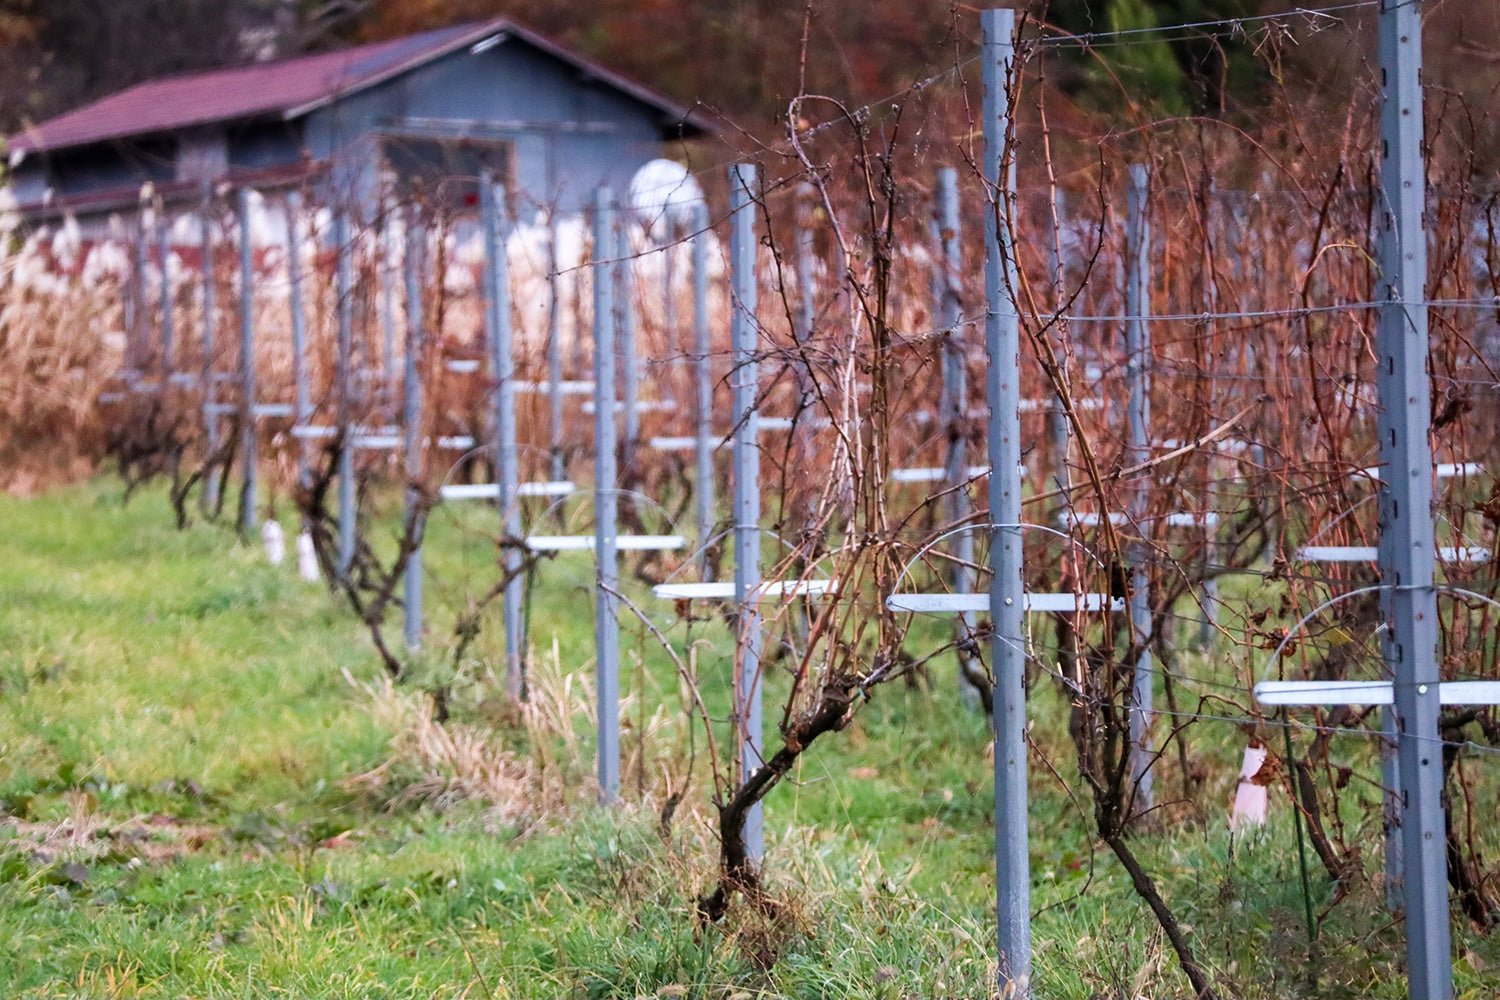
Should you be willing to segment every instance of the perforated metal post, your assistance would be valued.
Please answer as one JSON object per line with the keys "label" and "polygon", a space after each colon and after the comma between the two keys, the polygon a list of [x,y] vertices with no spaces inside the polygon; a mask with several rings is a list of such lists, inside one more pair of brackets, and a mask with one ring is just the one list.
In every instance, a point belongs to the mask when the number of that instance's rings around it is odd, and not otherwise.
{"label": "perforated metal post", "polygon": [[[1205,524],[1204,577],[1201,586],[1202,616],[1199,627],[1198,644],[1205,647],[1212,645],[1217,634],[1220,608],[1219,585],[1216,573],[1222,555],[1217,539],[1217,524]],[[1216,512],[1220,505],[1220,484],[1215,467],[1217,460],[1211,453],[1208,457],[1208,473],[1204,491],[1209,511]],[[1217,314],[1219,305],[1217,293],[1216,277],[1211,268],[1206,267],[1203,282],[1205,293],[1205,308],[1209,314]],[[1217,201],[1217,187],[1210,183],[1209,193],[1210,204]],[[1210,377],[1208,390],[1211,396],[1216,395],[1216,378]],[[1205,254],[1211,254],[1215,247],[1205,247]],[[1211,327],[1205,327],[1204,332],[1211,333]]]}
{"label": "perforated metal post", "polygon": [[1407,0],[1382,0],[1378,34],[1383,80],[1381,182],[1383,205],[1379,227],[1381,276],[1377,298],[1381,300],[1377,336],[1380,458],[1386,471],[1379,488],[1379,560],[1388,633],[1385,652],[1393,678],[1401,794],[1409,993],[1414,1000],[1449,1000],[1453,995],[1439,714],[1438,623],[1434,578],[1435,544],[1432,510],[1432,461],[1430,442],[1429,338],[1425,288],[1427,269],[1421,68],[1421,4]]}
{"label": "perforated metal post", "polygon": [[[708,258],[709,220],[707,206],[699,202],[693,209],[693,235],[691,244],[693,283],[696,420],[697,424],[695,451],[696,467],[695,488],[698,511],[698,542],[700,549],[707,544],[713,529],[715,498],[713,456],[713,409],[711,363],[711,334],[708,315]],[[700,573],[707,580],[709,555],[705,550],[701,555]]]}
{"label": "perforated metal post", "polygon": [[[735,670],[735,719],[739,737],[741,782],[762,765],[761,635],[758,612],[750,594],[759,583],[760,511],[759,489],[757,323],[758,293],[755,265],[755,222],[757,171],[753,164],[736,164],[730,170],[732,312],[731,316],[733,416],[735,599],[739,614]],[[744,832],[747,855],[757,865],[763,857],[763,815],[758,803],[746,814]]]}
{"label": "perforated metal post", "polygon": [[[497,494],[503,533],[512,540],[521,537],[518,485],[519,481],[510,287],[507,256],[508,220],[506,191],[487,174],[483,178],[483,224],[487,266],[485,273],[486,326],[494,388],[494,408],[497,443]],[[521,553],[513,544],[502,548],[501,569],[513,575],[502,595],[505,642],[507,694],[518,701],[524,694],[522,607]]]}
{"label": "perforated metal post", "polygon": [[256,381],[253,316],[254,274],[253,248],[249,221],[250,193],[248,189],[240,189],[237,210],[240,235],[240,368],[241,390],[240,417],[241,452],[243,465],[243,487],[239,523],[241,534],[248,538],[258,529],[257,505],[258,501],[258,439],[255,414],[256,396]]}
{"label": "perforated metal post", "polygon": [[632,247],[630,238],[631,212],[618,213],[614,250],[616,258],[614,269],[617,283],[616,298],[617,323],[616,328],[621,382],[624,396],[624,420],[623,461],[628,473],[633,467],[635,451],[639,437],[639,372],[635,331],[634,302],[636,287]]}
{"label": "perforated metal post", "polygon": [[[1046,419],[1050,446],[1051,481],[1049,487],[1066,491],[1070,488],[1069,449],[1070,428],[1067,416],[1063,408],[1061,396],[1057,395],[1048,406]],[[1064,191],[1059,188],[1053,191],[1053,211],[1056,225],[1051,246],[1054,283],[1053,307],[1060,314],[1064,311],[1068,297],[1066,289],[1066,262],[1062,246],[1062,230],[1066,223],[1066,197]],[[1052,337],[1058,357],[1063,357],[1062,329],[1060,326]],[[1063,495],[1059,500],[1057,510],[1066,509],[1067,496]]]}
{"label": "perforated metal post", "polygon": [[[416,211],[408,211],[402,268],[405,285],[406,320],[403,373],[404,403],[403,414],[405,469],[408,480],[405,495],[408,519],[421,499],[418,483],[422,474],[422,416],[423,400],[419,364],[423,353],[424,337],[420,274],[422,249],[425,243],[425,232]],[[404,577],[404,637],[408,650],[420,648],[423,626],[423,567],[422,550],[419,544],[410,554]]]}
{"label": "perforated metal post", "polygon": [[[944,166],[937,171],[932,229],[936,253],[933,286],[936,310],[945,336],[942,342],[942,384],[938,415],[948,439],[944,478],[948,493],[948,518],[956,524],[972,512],[966,485],[969,475],[967,428],[968,391],[966,338],[962,318],[962,270],[961,229],[956,169]],[[974,534],[965,530],[954,538],[954,593],[972,593],[975,587]],[[959,612],[955,621],[959,642],[959,690],[964,701],[978,707],[978,691],[968,681],[963,665],[972,659],[967,638],[975,634],[976,618],[972,612]]]}
{"label": "perforated metal post", "polygon": [[1015,66],[1014,11],[1003,9],[981,11],[984,151],[983,170],[988,200],[984,208],[987,374],[991,523],[1011,526],[991,530],[990,566],[993,574],[989,594],[994,633],[991,645],[996,687],[994,696],[997,917],[999,984],[1003,996],[1014,998],[1030,997],[1031,950],[1025,671],[1023,628],[1021,519],[1019,319],[1013,299],[1016,265],[1010,222],[1014,203],[1015,169],[1007,147],[1010,117],[1008,83]]}
{"label": "perforated metal post", "polygon": [[[1144,164],[1130,166],[1130,185],[1127,198],[1126,331],[1127,371],[1130,393],[1128,409],[1130,463],[1136,466],[1149,460],[1150,382],[1151,343],[1147,315],[1149,311],[1149,260],[1150,232],[1147,217],[1149,170]],[[1130,720],[1131,772],[1135,790],[1132,812],[1138,815],[1150,809],[1153,801],[1150,736],[1153,706],[1152,610],[1150,600],[1149,548],[1144,541],[1132,543],[1128,557],[1132,567],[1130,610],[1132,644],[1136,647]],[[1136,484],[1130,500],[1131,521],[1136,531],[1143,531],[1149,500],[1150,483],[1143,477]]]}
{"label": "perforated metal post", "polygon": [[[148,359],[147,331],[149,324],[147,302],[147,286],[149,267],[149,253],[146,228],[148,206],[143,202],[137,218],[137,229],[134,249],[135,263],[132,285],[133,295],[127,298],[127,315],[126,319],[128,335],[126,358],[126,368],[139,370],[145,367]],[[135,377],[140,378],[138,370]]]}
{"label": "perforated metal post", "polygon": [[[203,418],[205,430],[205,447],[210,455],[218,451],[220,439],[217,410],[217,381],[215,367],[217,321],[216,293],[217,289],[216,254],[210,209],[212,202],[212,185],[205,180],[203,188],[203,203],[201,211],[203,325],[202,330],[202,380]],[[217,466],[209,471],[204,483],[203,504],[205,510],[212,511],[218,507],[221,483]]]}
{"label": "perforated metal post", "polygon": [[158,222],[158,249],[161,266],[160,322],[161,328],[161,354],[160,365],[162,381],[161,391],[165,392],[170,384],[174,362],[174,334],[173,297],[171,287],[169,262],[170,252],[170,227],[164,215]]}
{"label": "perforated metal post", "polygon": [[395,298],[397,277],[391,264],[392,242],[391,222],[394,217],[389,203],[382,203],[382,227],[379,235],[376,271],[380,306],[380,316],[383,339],[383,355],[386,390],[393,394],[396,380],[395,323]]}
{"label": "perforated metal post", "polygon": [[347,574],[352,564],[355,546],[356,520],[356,485],[354,479],[354,429],[352,425],[353,281],[353,256],[349,224],[346,214],[341,209],[334,216],[334,237],[337,249],[336,282],[337,306],[337,431],[341,444],[338,461],[338,574]]}
{"label": "perforated metal post", "polygon": [[[549,219],[548,264],[548,311],[549,335],[546,347],[548,378],[549,424],[549,453],[551,460],[551,478],[556,482],[567,478],[562,444],[564,412],[560,386],[563,376],[560,334],[560,319],[561,311],[558,266],[558,224],[555,214]],[[579,338],[579,331],[575,329],[575,338]]]}
{"label": "perforated metal post", "polygon": [[[678,320],[675,293],[678,245],[681,237],[681,229],[678,217],[675,213],[666,213],[667,231],[661,247],[663,273],[662,278],[663,312],[662,341],[674,355],[677,348],[677,336]],[[676,371],[675,363],[672,370]]]}
{"label": "perforated metal post", "polygon": [[799,341],[804,341],[812,335],[815,321],[815,301],[816,289],[813,271],[814,249],[813,217],[817,194],[816,188],[809,182],[801,182],[797,190],[797,235],[795,265],[798,290],[799,294],[797,332]]}
{"label": "perforated metal post", "polygon": [[617,544],[617,514],[618,510],[615,408],[616,396],[614,270],[610,261],[616,213],[612,193],[606,188],[599,188],[594,199],[594,263],[593,268],[595,411],[595,498],[597,578],[595,631],[598,738],[598,775],[602,799],[606,804],[617,802],[620,789],[619,668],[619,630],[614,592],[618,585]]}
{"label": "perforated metal post", "polygon": [[[307,369],[307,332],[303,296],[302,275],[300,255],[303,236],[301,223],[302,201],[300,193],[293,191],[287,195],[287,237],[288,303],[291,321],[293,357],[292,363],[295,399],[295,426],[306,426],[312,417]],[[306,481],[309,471],[306,440],[299,436],[296,443],[299,482]]]}

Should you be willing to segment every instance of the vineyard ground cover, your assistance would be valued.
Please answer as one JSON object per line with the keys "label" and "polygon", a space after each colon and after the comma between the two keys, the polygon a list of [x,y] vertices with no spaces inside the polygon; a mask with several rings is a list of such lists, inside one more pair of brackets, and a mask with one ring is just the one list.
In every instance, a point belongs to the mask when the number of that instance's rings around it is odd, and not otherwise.
{"label": "vineyard ground cover", "polygon": [[[696,774],[664,840],[658,813],[690,750],[673,666],[624,615],[625,648],[642,652],[626,671],[624,807],[609,813],[592,804],[591,571],[587,560],[552,559],[538,572],[531,620],[536,712],[518,720],[489,683],[456,683],[447,754],[433,747],[420,676],[390,689],[357,626],[335,600],[210,525],[178,533],[153,486],[123,506],[119,485],[105,480],[28,499],[0,498],[7,532],[0,569],[0,934],[11,944],[0,968],[5,996],[610,997],[987,996],[993,979],[992,791],[984,721],[958,705],[950,658],[933,661],[930,686],[881,689],[848,736],[802,757],[793,781],[766,802],[768,885],[784,905],[774,918],[748,913],[699,928],[691,904],[713,873],[707,780]],[[1135,839],[1214,974],[1238,996],[1401,997],[1400,931],[1379,905],[1379,827],[1368,828],[1378,786],[1339,800],[1367,873],[1323,922],[1317,963],[1309,967],[1295,842],[1285,793],[1275,786],[1267,831],[1231,836],[1224,820],[1244,740],[1228,725],[1195,730],[1190,794],[1171,754],[1158,777],[1160,807],[1191,817]],[[1032,852],[1038,997],[1183,996],[1180,973],[1112,855],[1091,842],[1092,820],[1048,770],[1076,781],[1063,689],[1043,672],[1032,684]],[[693,641],[704,696],[717,719],[729,706],[728,628],[715,618],[666,630],[680,648]],[[463,580],[466,562],[487,570],[494,549],[475,548],[464,522],[485,516],[473,507],[435,521],[428,547],[434,579]],[[1213,684],[1240,685],[1260,663],[1185,650],[1178,705],[1195,712]],[[1459,996],[1493,995],[1500,958],[1494,942],[1457,925]],[[1379,770],[1367,740],[1337,743],[1336,760],[1366,781]],[[1250,577],[1227,577],[1220,595],[1234,611],[1276,589]],[[500,637],[487,630],[472,648],[474,673],[500,662]],[[662,624],[673,618],[633,581],[627,593]],[[918,623],[912,649],[944,641],[942,623]],[[1314,909],[1322,913],[1334,890],[1313,871]],[[531,790],[501,781],[508,767],[536,780]]]}

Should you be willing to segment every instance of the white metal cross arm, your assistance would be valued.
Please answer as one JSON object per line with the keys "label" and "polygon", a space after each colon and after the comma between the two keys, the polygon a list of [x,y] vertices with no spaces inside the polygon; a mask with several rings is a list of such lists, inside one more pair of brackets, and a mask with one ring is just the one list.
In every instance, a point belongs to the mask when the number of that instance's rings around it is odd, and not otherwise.
{"label": "white metal cross arm", "polygon": [[[898,593],[887,596],[886,607],[890,611],[930,614],[986,613],[990,611],[990,595],[986,593]],[[1053,612],[1068,613],[1082,611],[1124,611],[1126,600],[1105,594],[1043,593],[1026,592],[1022,596],[1024,609],[1029,612]]]}
{"label": "white metal cross arm", "polygon": [[[670,399],[663,399],[659,400],[642,400],[637,402],[634,408],[635,413],[650,413],[673,412],[676,408],[676,402]],[[585,401],[581,407],[583,414],[595,414],[597,405],[592,401]],[[616,401],[614,405],[614,412],[621,413],[626,412],[626,403],[622,401]]]}
{"label": "white metal cross arm", "polygon": [[[1378,558],[1378,549],[1374,546],[1304,546],[1294,550],[1293,556],[1296,561],[1334,563],[1361,562],[1375,562]],[[1440,546],[1437,553],[1438,561],[1448,563],[1477,563],[1489,561],[1490,550],[1481,546]]]}
{"label": "white metal cross arm", "polygon": [[[699,439],[692,436],[657,436],[649,439],[648,444],[651,449],[664,451],[692,451],[696,449]],[[710,441],[709,449],[719,449],[726,443],[722,440],[717,438]]]}
{"label": "white metal cross arm", "polygon": [[[954,614],[987,613],[991,610],[989,593],[935,593],[897,592],[886,596],[886,606],[890,611],[927,614]],[[1025,593],[1021,596],[1025,611],[1067,613],[1104,610],[1123,611],[1127,605],[1124,599],[1098,593]],[[897,578],[898,584],[907,577],[913,567],[933,549],[951,536],[969,531],[1000,529],[1019,529],[1037,531],[1055,536],[1076,547],[1102,568],[1104,564],[1085,547],[1065,532],[1045,525],[1020,523],[966,525],[946,532],[931,541],[908,560]]]}
{"label": "white metal cross arm", "polygon": [[[1361,681],[1331,680],[1327,681],[1265,681],[1254,685],[1254,696],[1261,705],[1273,706],[1352,705],[1394,705],[1394,684],[1390,681]],[[1449,681],[1438,683],[1439,698],[1442,705],[1500,705],[1500,681]],[[1425,694],[1426,684],[1421,686]]]}
{"label": "white metal cross arm", "polygon": [[295,416],[295,408],[293,404],[287,403],[260,403],[251,407],[252,416],[259,418],[283,418]]}
{"label": "white metal cross arm", "polygon": [[[1463,462],[1459,463],[1439,463],[1435,465],[1434,472],[1437,480],[1475,476],[1482,474],[1484,470],[1482,463],[1472,462]],[[1378,465],[1361,470],[1361,474],[1377,481],[1383,479],[1383,468]]]}
{"label": "white metal cross arm", "polygon": [[[830,579],[808,579],[804,580],[788,580],[764,581],[752,589],[750,596],[753,603],[771,599],[788,599],[800,597],[817,597],[836,594],[838,590],[837,581]],[[735,585],[731,580],[710,582],[667,583],[654,586],[652,592],[654,597],[661,599],[680,600],[733,600]]]}
{"label": "white metal cross arm", "polygon": [[[892,483],[941,482],[947,478],[947,469],[939,467],[917,467],[892,470],[889,478]],[[985,465],[972,465],[962,470],[966,479],[975,479],[989,475],[989,467]]]}
{"label": "white metal cross arm", "polygon": [[[455,483],[451,486],[444,486],[440,492],[444,500],[500,500],[500,483]],[[524,497],[565,497],[578,488],[564,478],[551,482],[516,483],[516,495]]]}
{"label": "white metal cross arm", "polygon": [[[1188,512],[1169,513],[1158,517],[1145,517],[1141,519],[1143,524],[1162,519],[1168,527],[1195,527],[1214,528],[1218,526],[1220,518],[1216,512],[1209,511],[1204,513]],[[1101,515],[1096,512],[1076,512],[1069,516],[1065,514],[1059,517],[1060,522],[1065,524],[1070,519],[1083,527],[1097,527],[1101,522]],[[1111,525],[1124,526],[1130,523],[1129,515],[1119,512],[1112,512],[1108,515]]]}
{"label": "white metal cross arm", "polygon": [[[563,380],[556,383],[558,395],[593,395],[595,388],[595,382],[591,380]],[[521,381],[514,382],[514,388],[517,393],[551,393],[551,382]]]}
{"label": "white metal cross arm", "polygon": [[[530,536],[524,539],[525,546],[532,551],[549,552],[592,550],[596,547],[596,535],[571,535],[567,536]],[[677,535],[619,535],[616,539],[616,548],[621,551],[671,550],[683,548],[687,543],[685,537]]]}
{"label": "white metal cross arm", "polygon": [[[331,425],[310,425],[300,424],[291,428],[291,436],[300,439],[330,439],[338,436],[339,428]],[[395,437],[400,435],[402,429],[394,425],[383,425],[374,427],[349,426],[348,431],[352,437]]]}
{"label": "white metal cross arm", "polygon": [[[1290,706],[1334,705],[1394,705],[1394,685],[1392,681],[1356,681],[1355,680],[1261,681],[1253,689],[1254,698],[1263,705]],[[1500,680],[1437,682],[1440,702],[1445,705],[1500,705]],[[1291,642],[1308,622],[1334,605],[1361,595],[1391,589],[1380,585],[1357,588],[1324,601],[1301,618],[1286,634],[1270,656],[1269,664],[1275,664]],[[1488,603],[1500,609],[1500,601],[1464,588],[1437,583],[1433,589]],[[1423,684],[1418,687],[1425,694],[1427,685]]]}
{"label": "white metal cross arm", "polygon": [[1356,562],[1375,562],[1378,557],[1378,549],[1374,546],[1304,546],[1294,550],[1293,557],[1296,561],[1337,563]]}
{"label": "white metal cross arm", "polygon": [[[358,449],[381,450],[395,450],[404,447],[404,436],[396,434],[365,434],[352,436],[351,440],[353,447]],[[438,436],[435,443],[439,449],[451,451],[464,451],[473,447],[475,442],[471,436],[463,435]],[[430,437],[423,440],[423,447],[429,447],[435,442]]]}

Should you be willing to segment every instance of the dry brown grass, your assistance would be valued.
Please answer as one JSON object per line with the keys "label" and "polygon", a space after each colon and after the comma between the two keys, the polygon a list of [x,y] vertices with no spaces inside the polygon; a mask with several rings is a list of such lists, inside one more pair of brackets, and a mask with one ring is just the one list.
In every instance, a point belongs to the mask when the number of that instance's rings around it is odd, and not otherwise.
{"label": "dry brown grass", "polygon": [[[547,656],[533,655],[528,676],[530,699],[508,706],[507,718],[495,721],[437,721],[432,700],[424,691],[390,682],[362,683],[346,673],[349,683],[363,694],[376,721],[392,733],[389,757],[378,767],[351,779],[350,785],[392,808],[424,805],[441,810],[465,801],[485,804],[496,822],[530,826],[563,820],[598,802],[594,744],[590,736],[595,724],[592,664],[576,669],[564,669],[555,646]],[[641,724],[631,697],[621,701],[621,719],[629,720],[621,751],[626,805],[655,815],[685,784],[680,762],[686,759],[687,722],[659,707]],[[706,835],[707,825],[685,808],[675,818],[692,829],[690,836]]]}
{"label": "dry brown grass", "polygon": [[0,490],[27,495],[59,483],[76,480],[91,473],[103,448],[105,428],[97,408],[97,396],[119,365],[124,342],[118,297],[107,282],[87,287],[78,276],[56,272],[40,241],[30,241],[16,254],[0,254]]}

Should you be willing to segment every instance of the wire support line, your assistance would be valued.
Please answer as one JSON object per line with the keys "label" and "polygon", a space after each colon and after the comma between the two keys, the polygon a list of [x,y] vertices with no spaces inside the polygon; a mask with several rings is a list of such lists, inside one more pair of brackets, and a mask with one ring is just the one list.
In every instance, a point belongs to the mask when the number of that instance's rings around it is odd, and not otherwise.
{"label": "wire support line", "polygon": [[1297,7],[1277,13],[1086,33],[1082,34],[1065,33],[1037,39],[1041,45],[1051,48],[1077,48],[1086,49],[1124,44],[1140,44],[1129,40],[1147,36],[1160,36],[1178,32],[1188,34],[1148,38],[1149,42],[1197,37],[1214,33],[1231,36],[1244,35],[1246,26],[1260,24],[1285,24],[1297,18],[1305,19],[1316,33],[1344,23],[1341,14],[1380,6],[1379,0],[1360,0],[1355,2],[1319,8]]}
{"label": "wire support line", "polygon": [[[1423,307],[1444,309],[1500,309],[1500,297],[1487,297],[1472,299],[1437,299],[1422,301],[1386,301],[1372,300],[1313,306],[1255,310],[1186,312],[1170,314],[1086,314],[1066,313],[1050,315],[1046,318],[1074,323],[1175,322],[1201,322],[1244,319],[1294,318],[1307,315],[1348,311],[1369,311],[1395,306],[1406,308]],[[976,322],[984,317],[965,318],[964,322]]]}
{"label": "wire support line", "polygon": [[[1418,302],[1356,301],[1347,303],[1277,309],[1226,311],[1204,311],[1163,314],[1123,314],[1038,313],[1035,318],[1042,323],[1062,322],[1083,324],[1100,323],[1121,323],[1141,321],[1154,324],[1190,322],[1202,323],[1238,320],[1287,319],[1310,315],[1354,311],[1371,311],[1394,305],[1446,309],[1500,310],[1500,296],[1470,299],[1437,299]],[[985,314],[961,314],[952,325],[922,328],[898,334],[900,346],[912,346],[951,334],[954,329],[978,325],[984,321]]]}

